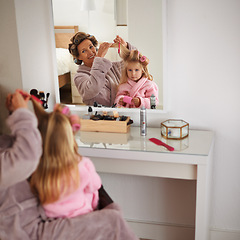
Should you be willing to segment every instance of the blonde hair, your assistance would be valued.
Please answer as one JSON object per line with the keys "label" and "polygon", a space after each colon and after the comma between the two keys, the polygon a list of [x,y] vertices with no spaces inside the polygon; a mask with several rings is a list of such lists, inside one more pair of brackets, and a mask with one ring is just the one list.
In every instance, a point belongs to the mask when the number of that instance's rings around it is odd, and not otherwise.
{"label": "blonde hair", "polygon": [[[142,69],[142,70],[143,75],[141,76],[147,78],[152,81],[153,79],[152,75],[149,73],[148,69],[149,59],[145,56],[141,54],[138,50],[130,50],[121,44],[120,45],[120,52],[119,54],[121,58],[122,58],[124,63],[123,67],[119,85],[120,85],[127,82],[128,80],[127,72],[127,68],[128,64],[133,62],[135,63],[139,63]],[[114,43],[111,47],[118,48],[119,46],[119,44],[118,43]]]}
{"label": "blonde hair", "polygon": [[62,196],[71,193],[79,186],[80,178],[78,169],[79,157],[80,156],[77,151],[77,147],[70,122],[67,116],[57,111],[50,113],[40,110],[41,106],[33,100],[34,109],[38,119],[39,124],[38,127],[42,136],[43,148],[43,152],[37,168],[31,177],[30,182],[31,189],[38,197],[42,205],[55,202]]}

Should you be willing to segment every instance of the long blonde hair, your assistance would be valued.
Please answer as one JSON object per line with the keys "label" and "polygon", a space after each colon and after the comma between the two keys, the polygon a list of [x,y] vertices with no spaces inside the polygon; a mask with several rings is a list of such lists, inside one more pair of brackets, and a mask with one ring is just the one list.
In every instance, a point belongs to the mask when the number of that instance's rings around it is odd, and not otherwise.
{"label": "long blonde hair", "polygon": [[80,178],[78,168],[79,159],[81,158],[77,151],[77,146],[68,117],[58,111],[54,111],[51,113],[45,113],[39,104],[33,101],[34,109],[38,119],[39,124],[38,127],[42,136],[43,148],[43,152],[37,168],[30,178],[30,185],[32,190],[38,197],[42,205],[55,202],[62,196],[71,193],[79,186]]}
{"label": "long blonde hair", "polygon": [[[143,75],[141,76],[147,78],[152,81],[153,79],[152,75],[149,73],[148,69],[149,59],[145,56],[141,54],[138,50],[130,50],[121,44],[120,43],[120,50],[119,54],[120,56],[123,60],[124,66],[123,64],[122,74],[121,76],[119,85],[120,85],[127,82],[128,80],[127,72],[127,68],[128,64],[133,62],[135,63],[139,63],[142,69],[142,70]],[[110,47],[117,48],[119,47],[119,45],[118,43],[115,43]]]}

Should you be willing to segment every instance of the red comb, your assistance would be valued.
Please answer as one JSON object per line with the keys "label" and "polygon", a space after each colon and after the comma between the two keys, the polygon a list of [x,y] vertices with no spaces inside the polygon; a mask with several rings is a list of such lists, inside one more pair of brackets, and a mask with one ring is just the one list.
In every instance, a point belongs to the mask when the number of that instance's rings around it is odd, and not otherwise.
{"label": "red comb", "polygon": [[163,146],[169,150],[170,151],[174,151],[174,148],[166,144],[160,140],[156,138],[150,138],[149,140],[154,143],[158,145]]}
{"label": "red comb", "polygon": [[118,54],[120,54],[120,43],[119,41],[118,48]]}

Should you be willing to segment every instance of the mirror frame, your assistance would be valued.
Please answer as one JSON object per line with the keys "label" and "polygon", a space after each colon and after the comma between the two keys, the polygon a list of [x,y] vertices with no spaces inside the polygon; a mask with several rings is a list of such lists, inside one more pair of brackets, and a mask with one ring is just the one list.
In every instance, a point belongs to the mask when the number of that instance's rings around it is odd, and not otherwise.
{"label": "mirror frame", "polygon": [[[162,0],[162,34],[163,38],[162,41],[163,47],[162,45],[163,57],[163,82],[162,86],[163,90],[163,104],[162,109],[150,109],[152,114],[153,113],[164,113],[166,112],[168,108],[167,99],[167,49],[167,0]],[[54,68],[55,76],[54,81],[55,89],[56,103],[60,103],[60,96],[58,83],[57,68],[56,54],[55,43],[55,35],[54,38],[54,47],[53,52],[54,58],[53,56]],[[99,107],[93,107],[93,111],[109,111],[116,110],[120,113],[137,113],[141,112],[139,108],[121,108]],[[90,106],[84,105],[64,104],[69,107],[71,111],[78,113],[82,112],[87,113],[88,107]],[[53,11],[53,7],[52,2],[51,0],[52,12],[52,22],[53,36],[54,34],[54,28]]]}

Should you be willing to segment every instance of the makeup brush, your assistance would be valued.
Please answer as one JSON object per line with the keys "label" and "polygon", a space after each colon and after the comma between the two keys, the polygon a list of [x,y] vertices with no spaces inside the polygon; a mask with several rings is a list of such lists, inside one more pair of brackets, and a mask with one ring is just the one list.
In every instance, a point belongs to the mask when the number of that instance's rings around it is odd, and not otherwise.
{"label": "makeup brush", "polygon": [[51,93],[47,93],[46,96],[46,100],[44,108],[47,109],[48,107],[48,103],[47,105],[48,101],[49,98],[50,94]]}

